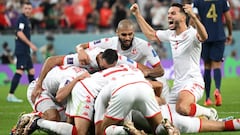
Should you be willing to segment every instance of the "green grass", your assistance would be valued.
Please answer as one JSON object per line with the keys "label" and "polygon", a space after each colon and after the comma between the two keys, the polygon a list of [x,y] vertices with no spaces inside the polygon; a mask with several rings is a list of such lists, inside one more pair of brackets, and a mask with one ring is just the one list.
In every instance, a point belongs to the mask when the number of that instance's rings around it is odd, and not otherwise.
{"label": "green grass", "polygon": [[[8,135],[11,129],[16,122],[18,117],[21,112],[30,112],[31,108],[27,100],[26,95],[26,90],[27,86],[19,86],[16,91],[15,95],[20,98],[24,99],[24,103],[9,103],[6,101],[6,97],[10,86],[8,85],[4,85],[6,86],[0,86],[0,135]],[[240,118],[240,97],[239,93],[240,87],[240,78],[224,78],[222,81],[222,91],[223,105],[219,107],[212,106],[218,110],[219,117],[226,117],[231,115]],[[233,132],[218,132],[212,133],[214,132],[208,133],[198,133],[196,134],[203,135],[239,135],[240,133],[235,131]],[[34,135],[45,135],[45,133],[34,133]],[[202,99],[199,103],[199,104],[203,105],[203,101]],[[182,134],[185,135],[190,135],[188,134]]]}

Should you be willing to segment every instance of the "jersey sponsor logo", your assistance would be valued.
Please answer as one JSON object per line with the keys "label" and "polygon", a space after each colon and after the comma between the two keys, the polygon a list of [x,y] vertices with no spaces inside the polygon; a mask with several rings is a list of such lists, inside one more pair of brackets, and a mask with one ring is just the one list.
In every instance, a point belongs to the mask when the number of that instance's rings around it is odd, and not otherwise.
{"label": "jersey sponsor logo", "polygon": [[94,45],[101,43],[101,40],[96,40],[98,41],[94,41]]}
{"label": "jersey sponsor logo", "polygon": [[67,58],[67,64],[73,64],[73,58]]}
{"label": "jersey sponsor logo", "polygon": [[70,80],[66,80],[65,85],[69,84],[70,82]]}
{"label": "jersey sponsor logo", "polygon": [[154,57],[157,57],[158,56],[156,51],[152,49],[152,53]]}

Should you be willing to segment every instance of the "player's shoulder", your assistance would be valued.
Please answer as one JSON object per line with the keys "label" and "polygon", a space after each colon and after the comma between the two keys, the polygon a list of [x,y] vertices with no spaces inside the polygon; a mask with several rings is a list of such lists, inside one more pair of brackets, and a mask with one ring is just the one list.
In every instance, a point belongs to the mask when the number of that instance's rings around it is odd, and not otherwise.
{"label": "player's shoulder", "polygon": [[133,42],[133,46],[139,47],[143,47],[151,45],[150,44],[150,43],[144,39],[138,37],[134,37]]}

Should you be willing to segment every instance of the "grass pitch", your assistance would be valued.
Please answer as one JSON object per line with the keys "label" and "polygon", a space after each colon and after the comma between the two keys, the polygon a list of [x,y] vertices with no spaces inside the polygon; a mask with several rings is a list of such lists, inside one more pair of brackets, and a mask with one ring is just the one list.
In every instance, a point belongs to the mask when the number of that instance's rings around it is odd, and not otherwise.
{"label": "grass pitch", "polygon": [[[11,129],[17,121],[19,115],[23,112],[31,112],[31,108],[27,100],[26,96],[26,92],[27,86],[22,86],[20,85],[17,89],[15,95],[20,98],[20,97],[25,101],[22,103],[10,103],[6,101],[6,97],[9,90],[10,84],[7,85],[1,86],[0,87],[0,135],[9,135]],[[222,106],[219,107],[213,106],[212,107],[216,108],[220,117],[235,116],[236,118],[240,118],[240,93],[239,95],[240,89],[240,78],[223,78],[222,83],[222,94],[223,102]],[[231,132],[217,132],[201,133],[197,133],[195,134],[204,135],[240,135],[240,131],[235,131]],[[40,132],[35,132],[34,135],[46,135],[46,133]],[[203,100],[202,100],[198,102],[200,103],[199,104],[203,105]],[[211,92],[212,99],[214,99],[213,96],[213,89]],[[185,135],[191,135],[189,134],[182,134]],[[202,98],[205,99],[205,97]]]}

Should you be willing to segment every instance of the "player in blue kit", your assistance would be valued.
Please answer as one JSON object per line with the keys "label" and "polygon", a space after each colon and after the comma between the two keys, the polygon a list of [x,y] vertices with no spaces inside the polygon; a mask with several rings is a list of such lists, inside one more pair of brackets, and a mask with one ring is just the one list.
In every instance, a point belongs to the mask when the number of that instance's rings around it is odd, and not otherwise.
{"label": "player in blue kit", "polygon": [[16,66],[16,72],[13,77],[11,83],[11,85],[9,93],[7,97],[7,101],[10,102],[23,102],[23,100],[18,98],[14,96],[14,93],[18,85],[22,75],[24,73],[24,69],[28,71],[28,78],[29,82],[33,81],[35,72],[34,70],[32,61],[30,53],[30,49],[34,50],[32,51],[37,51],[37,47],[30,41],[31,33],[31,25],[29,19],[29,18],[31,15],[32,10],[32,6],[30,2],[24,2],[22,6],[22,15],[18,18],[16,26],[15,48],[15,55],[17,59]]}
{"label": "player in blue kit", "polygon": [[[212,102],[210,98],[211,82],[211,72],[213,69],[213,77],[215,82],[215,86],[216,88],[214,93],[215,99],[215,105],[219,107],[222,103],[222,98],[220,93],[221,79],[221,65],[223,61],[223,57],[225,45],[225,43],[230,44],[232,41],[232,22],[230,13],[229,8],[229,4],[227,0],[207,0],[209,1],[201,0],[194,0],[193,2],[198,12],[201,21],[205,27],[207,31],[208,35],[208,39],[203,43],[202,48],[202,58],[204,62],[204,76],[206,95],[206,100],[204,104],[208,106],[212,104]],[[224,28],[224,24],[222,16],[224,16],[228,31],[228,35],[226,38]]]}

